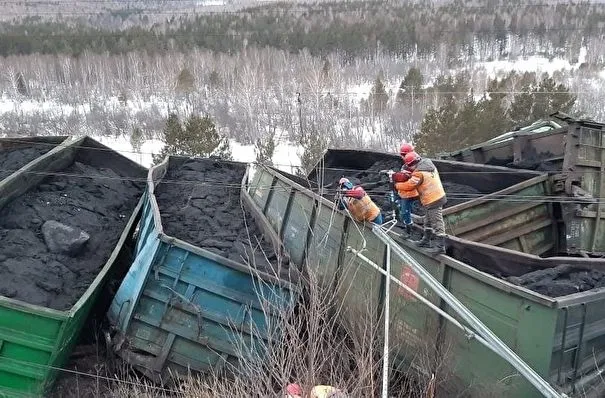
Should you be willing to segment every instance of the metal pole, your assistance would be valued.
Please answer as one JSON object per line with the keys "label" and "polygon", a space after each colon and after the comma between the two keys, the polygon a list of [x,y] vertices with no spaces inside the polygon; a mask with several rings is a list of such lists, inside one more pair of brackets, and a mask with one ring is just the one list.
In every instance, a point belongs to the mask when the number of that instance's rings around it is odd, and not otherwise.
{"label": "metal pole", "polygon": [[488,347],[505,359],[541,393],[546,397],[559,398],[568,396],[558,392],[528,365],[513,351],[505,344],[449,291],[426,270],[410,255],[402,248],[378,226],[374,226],[372,230],[379,239],[388,246],[390,245],[395,254],[403,260],[419,275],[421,279],[443,299],[463,319],[472,327],[489,343]]}
{"label": "metal pole", "polygon": [[386,275],[387,275],[385,287],[385,291],[384,336],[383,363],[382,398],[388,398],[389,361],[389,335],[390,313],[390,280],[389,276],[391,275],[391,250],[389,245],[387,245],[386,262]]}

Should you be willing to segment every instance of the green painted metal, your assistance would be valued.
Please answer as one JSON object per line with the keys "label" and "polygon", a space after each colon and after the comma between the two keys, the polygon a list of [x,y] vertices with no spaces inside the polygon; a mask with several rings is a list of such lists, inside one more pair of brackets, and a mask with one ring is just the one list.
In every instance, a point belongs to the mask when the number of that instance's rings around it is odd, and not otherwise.
{"label": "green painted metal", "polygon": [[[97,276],[83,295],[69,311],[59,311],[0,296],[0,397],[29,397],[44,396],[52,386],[58,370],[67,360],[76,342],[82,327],[108,277],[113,271],[114,265],[128,236],[133,233],[140,207],[140,203],[133,212],[114,250]],[[0,183],[0,207],[37,185],[46,175],[45,173],[59,171],[73,162],[76,155],[86,157],[86,151],[93,152],[98,156],[99,149],[103,151],[100,162],[107,167],[121,167],[129,172],[133,178],[144,176],[145,169],[88,137],[68,139],[36,160],[29,163],[14,174]]]}
{"label": "green painted metal", "polygon": [[559,120],[545,120],[534,123],[517,131],[506,133],[485,142],[452,152],[439,154],[440,159],[501,166],[536,165],[542,161],[560,165],[563,158],[563,142],[567,130],[564,123]]}
{"label": "green painted metal", "polygon": [[565,154],[561,178],[564,184],[565,193],[573,197],[586,196],[590,199],[585,201],[579,200],[572,204],[563,204],[563,217],[565,224],[566,248],[568,252],[575,254],[585,252],[589,252],[596,255],[605,254],[605,192],[605,124],[588,121],[576,121],[569,126],[569,131],[566,137]]}
{"label": "green painted metal", "polygon": [[[447,233],[472,240],[539,255],[557,251],[557,224],[553,216],[553,206],[548,197],[550,193],[550,184],[548,175],[538,172],[517,170],[495,166],[478,165],[444,160],[434,160],[443,181],[470,186],[485,194],[479,197],[469,196],[468,201],[444,209],[443,213]],[[401,161],[398,155],[378,152],[340,149],[329,149],[309,176],[309,180],[316,181],[322,170],[342,170],[342,174],[346,174],[347,170],[368,169],[377,160],[395,167],[400,167]],[[415,217],[416,223],[423,223],[421,219]]]}
{"label": "green painted metal", "polygon": [[[605,267],[605,261],[579,258],[545,258],[453,237],[447,243],[461,259],[443,255],[433,257],[404,241],[398,242],[496,334],[542,376],[558,387],[575,396],[592,388],[592,393],[603,394],[605,386],[599,383],[599,370],[605,363],[605,288],[558,298],[550,298],[514,285],[480,270],[494,270],[504,266],[516,269],[519,275],[531,268],[544,268],[566,263],[585,268]],[[391,312],[391,349],[395,358],[393,366],[414,368],[426,372],[428,363],[442,364],[454,371],[456,381],[467,387],[471,396],[481,397],[490,394],[505,397],[539,397],[539,393],[516,373],[508,363],[451,325],[392,283]],[[308,247],[305,265],[322,273],[323,279],[339,287],[339,295],[344,301],[344,310],[353,325],[362,310],[368,311],[372,316],[381,314],[384,298],[381,292],[386,281],[370,268],[346,253],[347,245],[363,252],[365,256],[384,268],[385,250],[374,238],[368,226],[354,222],[335,209],[332,203],[265,166],[248,186],[253,187],[261,178],[267,185],[288,184],[294,193],[290,198],[292,207],[302,197],[315,200],[315,220],[307,225],[310,231],[317,231],[317,225],[323,225],[321,231],[329,230],[329,234],[314,236]],[[445,304],[422,283],[406,264],[395,261],[391,265],[393,275],[443,309]],[[278,218],[269,199],[263,213],[271,225],[277,225]]]}
{"label": "green painted metal", "polygon": [[[576,255],[588,253],[595,255],[605,254],[605,216],[603,200],[605,196],[605,125],[589,120],[580,120],[565,118],[562,127],[554,128],[548,131],[529,130],[511,134],[500,140],[488,141],[463,150],[441,155],[443,159],[459,160],[475,163],[509,164],[515,167],[532,167],[545,160],[554,174],[547,192],[556,193],[573,198],[572,202],[560,204],[563,222],[559,246],[561,251]],[[514,245],[502,246],[518,249]],[[541,232],[547,233],[544,227]]]}

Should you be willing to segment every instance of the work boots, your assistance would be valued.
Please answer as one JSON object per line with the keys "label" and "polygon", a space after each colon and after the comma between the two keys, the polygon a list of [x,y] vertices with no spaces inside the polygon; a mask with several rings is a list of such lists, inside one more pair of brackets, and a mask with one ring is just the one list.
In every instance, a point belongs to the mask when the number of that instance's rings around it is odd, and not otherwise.
{"label": "work boots", "polygon": [[432,239],[432,243],[431,244],[426,250],[431,253],[436,254],[443,254],[446,252],[445,247],[445,235],[434,235]]}
{"label": "work boots", "polygon": [[408,240],[412,238],[412,224],[405,224],[402,226],[403,230],[403,231],[401,235],[402,238]]}
{"label": "work boots", "polygon": [[414,244],[420,248],[427,248],[431,246],[431,240],[433,236],[433,229],[431,228],[426,228],[425,227],[423,236],[421,240],[419,241],[413,241]]}

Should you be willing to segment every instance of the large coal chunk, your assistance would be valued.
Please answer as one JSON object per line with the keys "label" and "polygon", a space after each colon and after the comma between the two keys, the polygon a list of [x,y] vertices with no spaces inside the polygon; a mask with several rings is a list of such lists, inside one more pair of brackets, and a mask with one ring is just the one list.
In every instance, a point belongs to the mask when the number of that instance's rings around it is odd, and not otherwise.
{"label": "large coal chunk", "polygon": [[89,234],[82,230],[58,222],[54,220],[47,220],[42,226],[42,233],[46,244],[49,250],[54,253],[62,253],[73,257],[79,254],[90,238]]}

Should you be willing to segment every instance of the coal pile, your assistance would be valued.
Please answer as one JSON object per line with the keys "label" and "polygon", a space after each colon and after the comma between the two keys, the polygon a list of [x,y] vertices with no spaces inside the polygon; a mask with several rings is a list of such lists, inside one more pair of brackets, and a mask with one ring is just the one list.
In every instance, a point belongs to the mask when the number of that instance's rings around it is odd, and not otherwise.
{"label": "coal pile", "polygon": [[47,178],[37,187],[8,204],[0,212],[0,295],[58,310],[66,310],[72,307],[90,285],[109,258],[143,191],[145,184],[132,182],[110,169],[98,168],[82,163],[76,162],[57,175]]}
{"label": "coal pile", "polygon": [[4,179],[19,169],[35,159],[43,155],[51,150],[52,146],[48,144],[31,144],[33,146],[12,148],[3,150],[0,151],[0,180]]}
{"label": "coal pile", "polygon": [[567,264],[563,264],[553,268],[543,269],[528,273],[518,277],[509,277],[505,279],[510,282],[547,296],[554,297],[559,297],[590,290],[597,288],[605,287],[605,271],[579,269]]}
{"label": "coal pile", "polygon": [[[246,165],[209,159],[191,159],[179,166],[170,167],[163,180],[157,187],[155,193],[160,211],[163,227],[166,234],[240,263],[253,264],[260,269],[274,269],[279,262],[271,241],[265,240],[254,220],[242,207],[240,200],[241,182],[246,171]],[[282,259],[281,268],[286,269],[288,264],[286,259]]]}
{"label": "coal pile", "polygon": [[[391,208],[389,194],[391,188],[387,175],[379,172],[382,170],[391,170],[398,171],[401,167],[401,162],[397,160],[379,160],[366,170],[340,170],[333,168],[326,168],[323,178],[324,180],[324,197],[332,201],[338,187],[338,181],[343,176],[347,178],[354,184],[362,186],[380,208],[387,211]],[[447,175],[441,175],[442,183],[447,195],[447,202],[445,208],[457,205],[479,197],[482,193],[478,190],[470,186],[447,181]],[[413,208],[413,213],[419,215],[424,215],[426,210],[416,201]]]}

